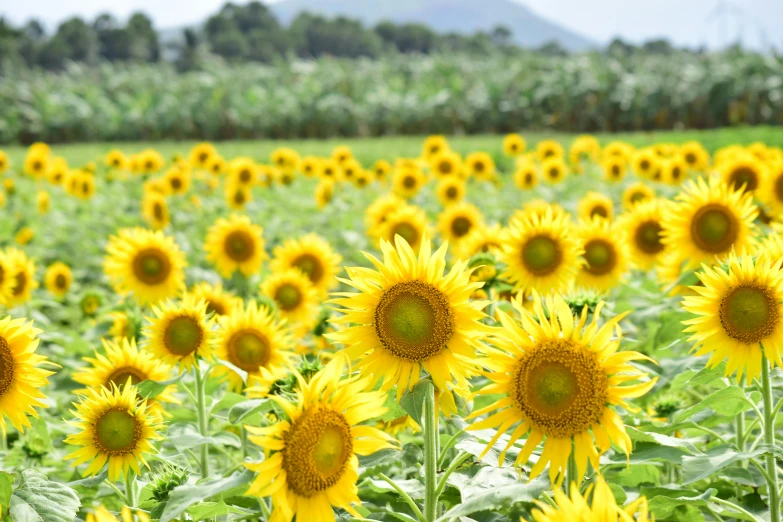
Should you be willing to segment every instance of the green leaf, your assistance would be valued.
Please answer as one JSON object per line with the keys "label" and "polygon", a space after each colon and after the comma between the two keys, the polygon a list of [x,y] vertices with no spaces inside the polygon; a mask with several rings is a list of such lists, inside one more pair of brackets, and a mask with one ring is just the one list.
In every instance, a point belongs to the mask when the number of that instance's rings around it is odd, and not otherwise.
{"label": "green leaf", "polygon": [[549,485],[547,480],[540,477],[530,482],[504,486],[493,489],[484,493],[477,494],[467,499],[463,503],[448,510],[442,517],[438,518],[438,522],[445,522],[453,518],[469,515],[476,512],[488,510],[502,510],[510,507],[517,502],[524,501],[531,502],[538,499],[542,493],[548,489]]}
{"label": "green leaf", "polygon": [[233,405],[228,414],[228,419],[230,423],[235,425],[241,423],[246,418],[251,415],[272,410],[273,406],[272,400],[264,399],[253,399]]}
{"label": "green leaf", "polygon": [[400,403],[403,409],[420,425],[422,425],[423,409],[424,400],[427,395],[433,393],[433,383],[428,379],[418,383],[413,389],[405,393]]}
{"label": "green leaf", "polygon": [[728,445],[724,445],[713,448],[704,455],[683,457],[683,484],[686,485],[704,479],[729,466],[735,463],[757,457],[771,452],[778,458],[783,458],[783,448],[775,446],[769,446],[762,444],[752,451],[746,452],[738,452]]}
{"label": "green leaf", "polygon": [[171,493],[162,514],[160,518],[160,522],[168,522],[177,518],[191,506],[210,498],[213,498],[228,490],[247,484],[254,478],[255,474],[247,469],[240,473],[236,473],[229,477],[215,480],[209,480],[197,485],[184,485],[174,488]]}
{"label": "green leaf", "polygon": [[236,393],[228,392],[224,392],[222,396],[219,401],[215,402],[210,409],[210,413],[213,414],[224,410],[229,409],[236,405],[247,401],[247,397]]}
{"label": "green leaf", "polygon": [[682,421],[707,408],[711,408],[720,415],[733,416],[751,408],[751,401],[746,397],[744,389],[734,385],[713,392],[693,406],[683,410],[676,416],[676,421]]}
{"label": "green leaf", "polygon": [[686,439],[672,437],[654,432],[644,431],[631,427],[627,427],[627,431],[631,439],[635,441],[648,442],[657,444],[663,446],[674,448],[678,448],[690,454],[702,454],[702,452]]}
{"label": "green leaf", "polygon": [[35,470],[27,469],[22,472],[20,484],[14,491],[10,501],[10,518],[16,522],[72,522],[75,518],[81,505],[79,498],[75,491],[66,485],[61,483],[50,481],[46,476]]}
{"label": "green leaf", "polygon": [[682,505],[692,505],[698,507],[707,507],[709,499],[713,497],[717,490],[710,488],[703,493],[699,493],[694,491],[684,491],[680,489],[672,489],[659,487],[646,489],[642,487],[642,493],[648,497],[649,507],[657,519],[664,519],[669,516]]}
{"label": "green leaf", "polygon": [[[424,499],[425,495],[425,488],[423,483],[414,479],[409,479],[407,480],[395,480],[394,482],[413,499]],[[378,493],[387,493],[394,492],[396,496],[396,490],[388,483],[382,480],[378,480],[370,479],[367,484],[369,488]]]}
{"label": "green leaf", "polygon": [[97,486],[103,482],[107,478],[108,474],[108,466],[96,475],[78,480],[69,482],[66,484],[70,487],[81,487],[92,488]]}
{"label": "green leaf", "polygon": [[138,394],[148,399],[152,399],[164,392],[167,387],[180,381],[184,374],[181,374],[165,381],[157,381],[147,380],[143,381],[137,385]]}
{"label": "green leaf", "polygon": [[242,447],[242,443],[240,439],[236,434],[228,432],[222,432],[206,437],[202,435],[191,425],[186,425],[183,429],[174,434],[170,435],[166,440],[172,443],[178,450],[182,451],[206,444],[220,445],[238,448]]}
{"label": "green leaf", "polygon": [[4,472],[0,472],[0,520],[4,520],[7,514],[12,494],[14,479],[14,475]]}
{"label": "green leaf", "polygon": [[390,422],[406,415],[409,413],[396,401],[396,393],[393,389],[387,395],[386,401],[384,405],[387,409],[386,413],[382,416],[378,419],[383,422]]}

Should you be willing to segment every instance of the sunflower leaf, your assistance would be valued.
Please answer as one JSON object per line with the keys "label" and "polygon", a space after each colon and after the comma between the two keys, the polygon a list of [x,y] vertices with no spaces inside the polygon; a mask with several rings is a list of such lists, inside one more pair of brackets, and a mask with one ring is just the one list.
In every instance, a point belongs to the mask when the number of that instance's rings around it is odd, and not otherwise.
{"label": "sunflower leaf", "polygon": [[542,493],[548,489],[550,483],[545,479],[540,477],[532,481],[498,487],[483,493],[477,494],[467,499],[461,504],[454,507],[446,512],[442,517],[438,518],[436,522],[444,522],[454,518],[468,515],[480,511],[505,509],[520,501],[532,502],[538,499]]}
{"label": "sunflower leaf", "polygon": [[727,445],[722,445],[711,449],[705,455],[691,456],[683,456],[683,485],[690,484],[711,476],[723,469],[735,463],[757,457],[768,453],[772,453],[778,458],[783,458],[783,448],[761,444],[751,451],[745,452],[739,452]]}
{"label": "sunflower leaf", "polygon": [[145,380],[137,385],[138,394],[147,399],[152,399],[164,392],[167,387],[180,381],[180,380],[184,374],[181,374],[165,381],[160,381]]}
{"label": "sunflower leaf", "polygon": [[743,388],[734,385],[719,390],[709,395],[694,405],[681,411],[677,416],[675,420],[679,422],[684,420],[705,409],[711,408],[720,415],[733,416],[739,413],[750,409],[752,405]]}
{"label": "sunflower leaf", "polygon": [[256,475],[247,469],[240,473],[236,473],[229,477],[215,480],[209,480],[197,485],[184,485],[174,488],[171,493],[160,518],[160,522],[168,522],[177,518],[190,507],[208,499],[218,497],[222,493],[237,487],[242,486],[250,482]]}
{"label": "sunflower leaf", "polygon": [[74,520],[81,505],[79,498],[75,491],[65,484],[48,480],[46,476],[35,470],[27,469],[22,472],[21,482],[12,495],[10,501],[10,518],[16,522],[70,522]]}
{"label": "sunflower leaf", "polygon": [[433,383],[428,379],[420,382],[411,390],[405,393],[400,402],[401,407],[417,422],[422,426],[423,409],[424,401],[427,394],[433,393]]}
{"label": "sunflower leaf", "polygon": [[230,423],[235,425],[240,423],[247,417],[256,413],[260,413],[272,410],[273,406],[273,402],[266,399],[252,399],[233,405],[230,409],[228,415],[228,419]]}

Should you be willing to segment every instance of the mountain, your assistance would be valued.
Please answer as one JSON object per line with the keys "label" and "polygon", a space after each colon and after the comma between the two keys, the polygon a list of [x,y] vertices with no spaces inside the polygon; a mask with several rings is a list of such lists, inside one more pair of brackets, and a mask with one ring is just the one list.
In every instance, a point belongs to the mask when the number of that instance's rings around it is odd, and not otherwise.
{"label": "mountain", "polygon": [[516,43],[524,47],[537,47],[554,40],[570,50],[577,51],[595,47],[596,43],[585,37],[541,17],[524,5],[510,0],[283,0],[268,5],[282,23],[288,24],[300,12],[307,11],[331,17],[341,15],[358,19],[370,25],[386,20],[398,23],[415,22],[427,25],[439,32],[473,33],[479,30],[488,31],[501,24],[511,29]]}

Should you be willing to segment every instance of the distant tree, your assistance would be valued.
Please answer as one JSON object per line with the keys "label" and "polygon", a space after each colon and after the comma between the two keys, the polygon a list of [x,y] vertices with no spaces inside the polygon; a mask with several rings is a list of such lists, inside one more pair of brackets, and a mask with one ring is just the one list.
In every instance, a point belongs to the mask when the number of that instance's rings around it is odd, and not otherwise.
{"label": "distant tree", "polygon": [[494,45],[498,47],[508,47],[513,45],[512,39],[513,33],[511,29],[506,26],[502,25],[498,25],[493,28],[490,34],[490,37]]}
{"label": "distant tree", "polygon": [[227,59],[233,59],[247,57],[249,48],[248,43],[244,35],[236,30],[219,33],[212,41],[211,46],[214,53]]}
{"label": "distant tree", "polygon": [[559,42],[555,41],[549,41],[537,49],[539,53],[546,56],[559,57],[567,56],[568,52]]}
{"label": "distant tree", "polygon": [[[55,41],[57,45],[64,45],[68,50],[67,58],[74,61],[91,63],[95,63],[98,56],[99,44],[95,31],[82,19],[78,17],[73,17],[60,24],[54,37],[50,42]],[[52,56],[60,54],[53,50],[46,51]]]}
{"label": "distant tree", "polygon": [[606,50],[607,54],[620,58],[621,57],[626,57],[632,54],[636,49],[634,45],[626,42],[620,38],[616,37],[611,41]]}
{"label": "distant tree", "polygon": [[655,39],[645,42],[642,46],[642,50],[647,53],[654,54],[669,55],[673,53],[674,49],[671,43],[666,39]]}
{"label": "distant tree", "polygon": [[399,25],[386,21],[380,23],[375,27],[374,31],[384,43],[392,45],[396,51],[405,53],[416,52],[427,54],[431,52],[437,46],[437,34],[428,27],[421,24],[407,24]]}
{"label": "distant tree", "polygon": [[157,32],[154,28],[151,19],[143,13],[134,13],[129,20],[126,28],[131,40],[131,57],[140,61],[157,62],[160,58],[160,46]]}

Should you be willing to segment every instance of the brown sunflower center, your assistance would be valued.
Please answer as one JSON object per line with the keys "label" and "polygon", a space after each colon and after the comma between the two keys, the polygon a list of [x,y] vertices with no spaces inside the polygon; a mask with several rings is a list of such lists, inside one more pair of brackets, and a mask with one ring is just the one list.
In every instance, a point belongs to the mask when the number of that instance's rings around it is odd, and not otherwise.
{"label": "brown sunflower center", "polygon": [[590,217],[595,217],[608,218],[609,212],[607,208],[602,204],[598,204],[591,209],[590,213]]}
{"label": "brown sunflower center", "polygon": [[719,204],[707,204],[698,210],[693,219],[690,232],[692,240],[702,250],[712,253],[719,253],[728,250],[736,240],[739,233],[737,219],[728,208]]}
{"label": "brown sunflower center", "polygon": [[459,216],[452,220],[451,225],[451,229],[452,233],[455,237],[460,238],[468,234],[473,226],[473,222],[468,218],[463,216]]}
{"label": "brown sunflower center", "polygon": [[560,176],[560,172],[559,168],[555,167],[551,167],[548,172],[549,172],[549,177],[554,180],[554,179],[558,179]]}
{"label": "brown sunflower center", "polygon": [[274,295],[274,299],[280,309],[284,311],[290,311],[296,309],[301,304],[303,297],[299,288],[293,284],[286,283],[277,288]]}
{"label": "brown sunflower center", "polygon": [[177,177],[175,177],[170,180],[171,187],[175,190],[178,190],[182,188],[183,184],[182,180]]}
{"label": "brown sunflower center", "polygon": [[164,282],[170,275],[172,268],[171,262],[166,254],[162,251],[156,248],[147,248],[137,253],[132,262],[133,270],[134,274],[138,280],[148,285],[155,285]]}
{"label": "brown sunflower center", "polygon": [[344,473],[353,454],[352,434],[350,425],[342,414],[319,406],[315,406],[307,409],[293,424],[284,437],[285,445],[283,451],[283,468],[286,472],[289,488],[298,496],[308,498],[335,485]]}
{"label": "brown sunflower center", "polygon": [[658,221],[651,220],[642,223],[637,227],[634,236],[636,247],[646,254],[656,254],[660,252],[665,248],[661,241],[662,233],[662,227]]}
{"label": "brown sunflower center", "polygon": [[314,255],[307,253],[300,255],[293,260],[292,266],[302,271],[313,283],[317,283],[324,277],[324,268],[322,263],[319,258]]}
{"label": "brown sunflower center", "polygon": [[558,244],[555,240],[547,236],[541,235],[533,237],[526,242],[522,249],[521,255],[522,261],[526,269],[536,275],[541,276],[547,275],[555,271],[562,261],[562,254]]}
{"label": "brown sunflower center", "polygon": [[209,155],[209,154],[205,152],[202,152],[198,154],[198,159],[200,163],[203,163],[208,159]]}
{"label": "brown sunflower center", "polygon": [[517,364],[511,385],[510,394],[516,405],[533,425],[550,437],[567,438],[586,431],[601,419],[608,397],[608,377],[594,353],[574,341],[565,339],[550,339],[539,342],[534,349],[525,353]]}
{"label": "brown sunflower center", "polygon": [[774,185],[774,189],[775,195],[779,202],[783,202],[783,173],[780,173],[776,179]]}
{"label": "brown sunflower center", "polygon": [[438,169],[440,173],[446,175],[451,174],[453,167],[450,161],[446,160],[441,160],[438,165]]}
{"label": "brown sunflower center", "polygon": [[13,290],[13,296],[17,297],[23,295],[27,287],[28,279],[27,274],[23,270],[16,273],[15,278],[15,286]]}
{"label": "brown sunflower center", "polygon": [[533,181],[533,175],[529,172],[525,174],[524,179],[524,183],[527,185],[531,184]]}
{"label": "brown sunflower center", "polygon": [[759,186],[759,179],[757,173],[751,168],[747,166],[741,166],[736,168],[729,174],[728,183],[731,186],[736,190],[740,190],[743,186],[745,191],[753,191]]}
{"label": "brown sunflower center", "polygon": [[453,186],[451,186],[446,189],[445,194],[447,199],[452,200],[457,198],[459,193],[457,188]]}
{"label": "brown sunflower center", "polygon": [[190,316],[185,315],[172,318],[166,327],[164,334],[164,343],[168,351],[175,355],[183,357],[190,355],[197,350],[203,340],[204,332],[201,325],[198,320]]}
{"label": "brown sunflower center", "polygon": [[403,186],[408,189],[413,189],[416,185],[416,181],[415,177],[414,177],[410,175],[404,177],[403,182]]}
{"label": "brown sunflower center", "polygon": [[58,289],[65,289],[67,285],[67,279],[65,275],[63,274],[57,274],[54,281],[55,285]]}
{"label": "brown sunflower center", "polygon": [[240,173],[239,178],[242,183],[246,183],[250,182],[252,177],[252,173],[247,169],[243,169]]}
{"label": "brown sunflower center", "polygon": [[642,171],[646,171],[650,169],[651,165],[651,163],[649,160],[645,159],[643,159],[640,163],[640,168]]}
{"label": "brown sunflower center", "polygon": [[156,220],[162,220],[164,217],[164,213],[163,206],[158,202],[156,202],[153,206],[153,214]]}
{"label": "brown sunflower center", "polygon": [[403,359],[416,362],[423,361],[441,352],[446,346],[454,334],[454,322],[451,307],[446,296],[434,286],[425,282],[416,280],[397,283],[387,289],[381,297],[374,313],[376,333],[381,344],[392,354]]}
{"label": "brown sunflower center", "polygon": [[746,344],[755,344],[773,334],[780,318],[778,301],[773,291],[766,286],[754,283],[748,283],[733,288],[722,298],[719,309],[719,315],[721,323],[728,336]]}
{"label": "brown sunflower center", "polygon": [[690,165],[694,165],[697,161],[697,156],[693,152],[689,152],[685,154],[684,158],[686,162]]}
{"label": "brown sunflower center", "polygon": [[94,445],[103,453],[112,456],[120,456],[132,453],[142,435],[141,426],[136,417],[125,409],[120,407],[107,410],[99,417],[94,426]]}
{"label": "brown sunflower center", "polygon": [[393,227],[391,237],[392,240],[397,235],[401,236],[411,246],[417,245],[420,237],[419,229],[412,224],[407,222],[400,222]]}
{"label": "brown sunflower center", "polygon": [[648,194],[643,191],[639,190],[634,192],[630,195],[630,199],[631,203],[638,203],[647,199],[648,199]]}
{"label": "brown sunflower center", "polygon": [[255,253],[255,243],[254,239],[247,231],[241,230],[236,230],[231,232],[225,237],[224,244],[224,250],[226,255],[233,261],[241,263],[251,259]]}
{"label": "brown sunflower center", "polygon": [[222,303],[214,299],[206,300],[207,307],[206,309],[208,314],[212,313],[213,314],[223,316],[221,315],[226,315],[227,310],[226,306]]}
{"label": "brown sunflower center", "polygon": [[113,384],[121,388],[125,386],[130,378],[131,381],[131,385],[135,386],[141,382],[146,381],[148,378],[145,372],[138,368],[130,366],[126,366],[115,369],[108,377],[105,384],[107,386]]}
{"label": "brown sunflower center", "polygon": [[265,366],[269,361],[271,354],[269,342],[266,336],[261,333],[254,330],[242,330],[232,335],[228,343],[228,351],[230,362],[236,366],[249,373],[253,373],[258,372],[259,368]]}
{"label": "brown sunflower center", "polygon": [[474,164],[474,169],[475,171],[480,173],[484,171],[485,170],[485,166],[483,162],[481,161],[476,161]]}
{"label": "brown sunflower center", "polygon": [[15,369],[15,363],[13,355],[6,339],[0,336],[0,398],[10,389],[13,382]]}
{"label": "brown sunflower center", "polygon": [[603,239],[594,239],[587,242],[584,248],[585,250],[584,257],[587,262],[584,268],[586,272],[596,275],[604,275],[612,271],[617,263],[617,254],[614,245],[608,241]]}
{"label": "brown sunflower center", "polygon": [[233,199],[235,203],[235,204],[240,205],[244,204],[246,202],[246,198],[244,192],[241,190],[237,190],[234,194]]}
{"label": "brown sunflower center", "polygon": [[611,169],[611,173],[614,178],[619,177],[621,173],[621,169],[620,166],[615,164],[616,165],[612,165]]}

